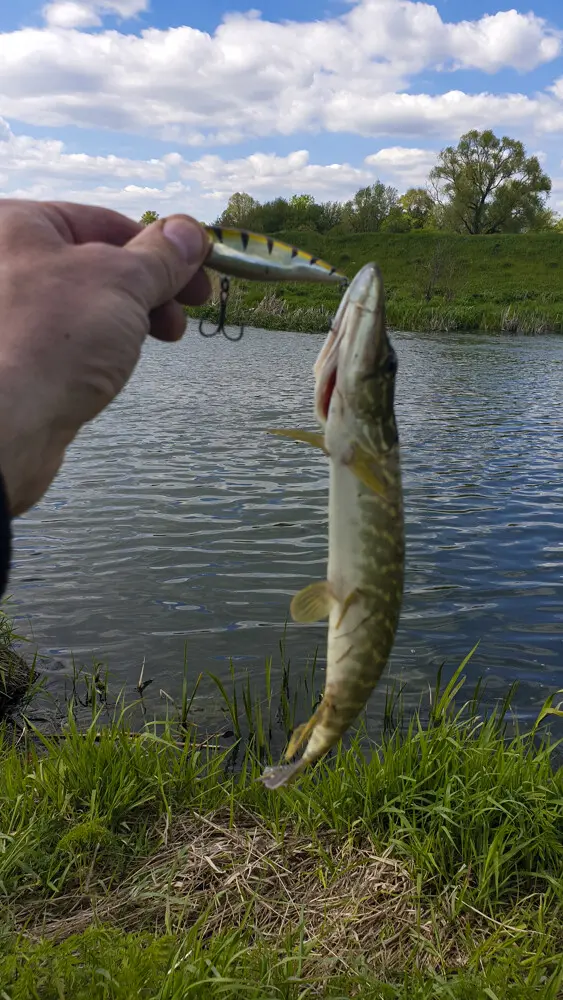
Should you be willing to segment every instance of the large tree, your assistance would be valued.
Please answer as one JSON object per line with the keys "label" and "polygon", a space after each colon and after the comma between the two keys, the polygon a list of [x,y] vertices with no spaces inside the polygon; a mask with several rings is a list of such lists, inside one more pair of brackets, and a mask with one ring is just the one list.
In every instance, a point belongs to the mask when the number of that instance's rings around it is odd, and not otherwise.
{"label": "large tree", "polygon": [[435,206],[434,201],[428,191],[424,188],[410,188],[399,199],[400,206],[409,219],[411,228],[416,229],[420,229],[430,225],[432,223]]}
{"label": "large tree", "polygon": [[545,199],[551,188],[550,178],[543,172],[536,156],[527,156],[523,143],[506,137],[499,139],[490,129],[480,132],[473,130],[462,136],[456,147],[450,146],[440,152],[437,164],[430,173],[430,179],[443,210],[444,224],[471,234],[485,234],[505,232],[520,232],[534,228],[538,217],[545,211]]}
{"label": "large tree", "polygon": [[226,208],[217,220],[217,224],[225,226],[233,226],[239,228],[257,228],[257,217],[261,207],[259,202],[247,193],[241,192],[237,192],[230,197]]}
{"label": "large tree", "polygon": [[351,228],[356,232],[374,232],[379,230],[383,221],[392,209],[398,205],[398,193],[396,189],[390,186],[385,186],[379,179],[372,185],[358,190],[351,201],[346,204],[343,214],[350,220]]}

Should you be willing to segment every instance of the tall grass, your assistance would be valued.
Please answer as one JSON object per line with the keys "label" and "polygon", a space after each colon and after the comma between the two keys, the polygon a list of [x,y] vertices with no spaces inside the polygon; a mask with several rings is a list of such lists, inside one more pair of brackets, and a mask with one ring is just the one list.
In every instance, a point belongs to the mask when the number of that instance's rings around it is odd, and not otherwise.
{"label": "tall grass", "polygon": [[[295,785],[274,795],[258,781],[264,761],[272,759],[277,730],[285,738],[297,720],[290,676],[277,685],[267,664],[264,697],[258,700],[248,679],[214,680],[235,734],[231,746],[201,736],[190,722],[195,693],[186,676],[182,701],[161,720],[146,720],[140,731],[131,726],[133,707],[111,702],[107,690],[90,698],[91,721],[85,729],[78,726],[75,702],[69,704],[64,736],[45,736],[30,727],[16,735],[4,733],[0,774],[0,891],[5,901],[0,946],[0,994],[3,998],[248,997],[498,998],[559,997],[563,988],[563,771],[556,763],[557,743],[543,726],[545,714],[557,710],[549,698],[542,716],[528,732],[519,732],[507,700],[487,714],[482,711],[480,689],[464,699],[464,662],[446,683],[441,677],[413,717],[405,717],[398,694],[388,695],[383,735],[374,744],[360,725],[349,741]],[[316,681],[309,674],[306,684],[311,705],[317,700]]]}

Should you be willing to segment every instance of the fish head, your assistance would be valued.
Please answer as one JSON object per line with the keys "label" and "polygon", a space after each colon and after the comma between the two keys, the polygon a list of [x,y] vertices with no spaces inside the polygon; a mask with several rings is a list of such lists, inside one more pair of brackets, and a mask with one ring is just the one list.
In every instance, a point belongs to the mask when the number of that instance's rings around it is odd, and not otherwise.
{"label": "fish head", "polygon": [[394,411],[394,398],[397,358],[387,334],[386,325],[383,280],[378,267],[371,263],[364,266],[356,275],[344,295],[328,335],[314,366],[316,387],[315,394],[315,409],[317,418],[325,430],[325,440],[330,454],[366,436],[377,451],[386,452],[397,443],[398,437]]}

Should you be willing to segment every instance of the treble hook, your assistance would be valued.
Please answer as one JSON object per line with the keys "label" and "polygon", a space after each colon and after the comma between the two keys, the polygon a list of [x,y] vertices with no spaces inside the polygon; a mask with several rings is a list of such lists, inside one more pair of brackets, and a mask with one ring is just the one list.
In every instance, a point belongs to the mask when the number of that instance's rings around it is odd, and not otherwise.
{"label": "treble hook", "polygon": [[225,323],[227,303],[229,294],[230,284],[229,278],[225,276],[221,281],[220,306],[219,319],[217,329],[206,332],[203,328],[204,320],[200,320],[199,331],[203,337],[209,338],[221,333],[229,340],[233,342],[237,342],[242,338],[244,330],[244,326],[240,326],[240,332],[234,336],[229,335],[225,328]]}

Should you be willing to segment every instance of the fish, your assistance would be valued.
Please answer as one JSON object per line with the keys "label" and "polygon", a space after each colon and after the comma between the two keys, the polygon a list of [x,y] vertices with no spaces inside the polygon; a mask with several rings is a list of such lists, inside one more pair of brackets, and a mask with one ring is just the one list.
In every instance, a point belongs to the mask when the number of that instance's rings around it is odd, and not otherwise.
{"label": "fish", "polygon": [[205,225],[205,229],[210,241],[210,249],[204,265],[225,275],[259,281],[306,281],[340,285],[348,284],[347,276],[326,262],[295,247],[268,236],[237,229]]}
{"label": "fish", "polygon": [[320,448],[329,459],[328,546],[327,580],[311,583],[293,597],[290,608],[294,622],[316,622],[328,617],[326,672],[323,698],[310,720],[294,731],[284,756],[288,762],[306,741],[305,751],[297,762],[266,768],[259,778],[271,790],[286,785],[336,745],[366,704],[384,670],[394,643],[403,599],[405,550],[403,498],[399,438],[394,406],[397,358],[386,329],[383,279],[377,266],[370,262],[357,273],[343,297],[327,337],[315,363],[315,414],[322,431],[275,429],[268,432]]}

